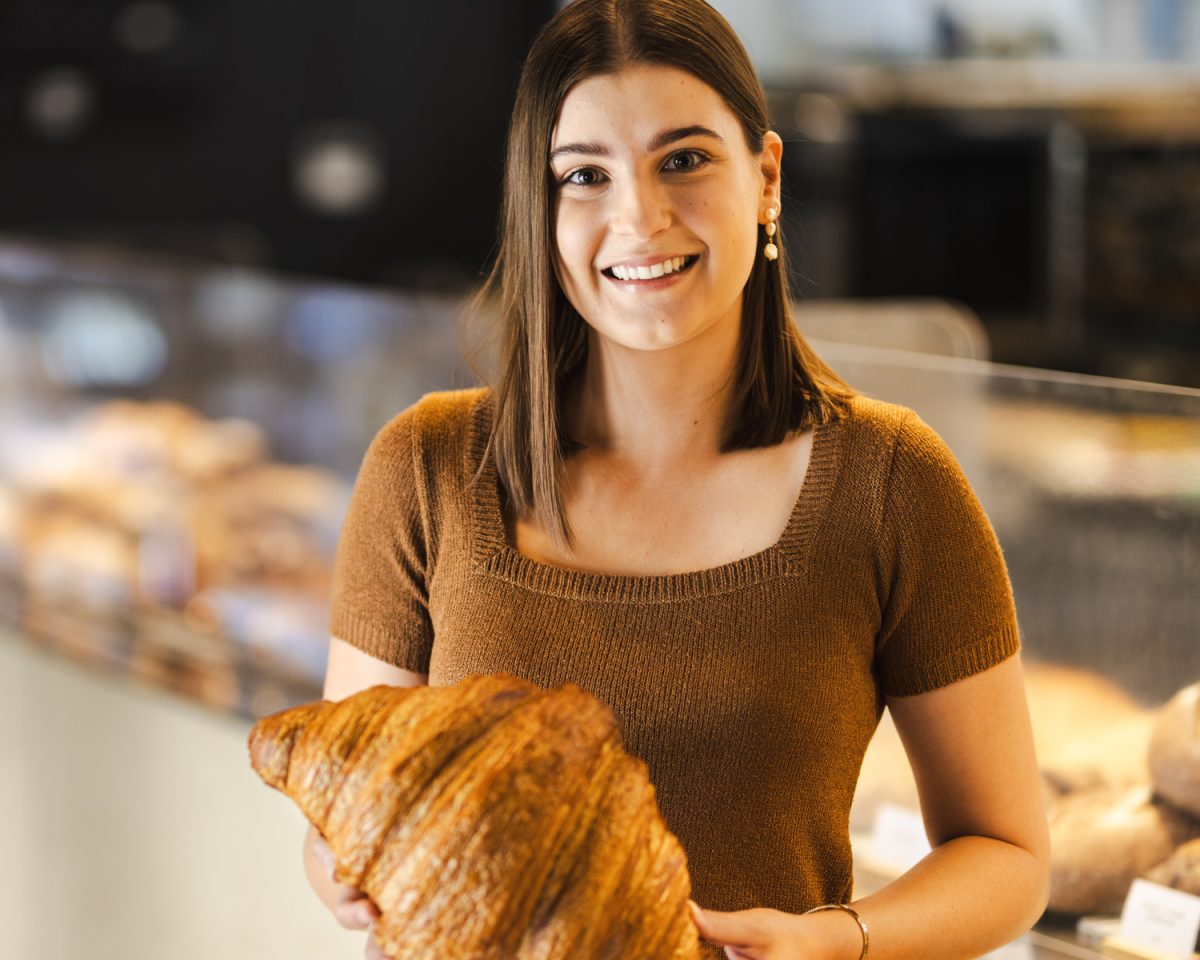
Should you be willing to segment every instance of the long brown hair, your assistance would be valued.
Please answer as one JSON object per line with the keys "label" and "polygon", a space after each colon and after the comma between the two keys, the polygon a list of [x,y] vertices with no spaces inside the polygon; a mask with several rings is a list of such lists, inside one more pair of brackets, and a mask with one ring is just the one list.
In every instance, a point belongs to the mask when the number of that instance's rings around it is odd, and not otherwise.
{"label": "long brown hair", "polygon": [[[665,65],[686,70],[715,90],[739,120],[750,152],[761,154],[768,123],[764,94],[745,50],[729,24],[703,0],[576,0],[551,19],[536,36],[520,76],[508,138],[499,254],[476,300],[477,310],[492,302],[499,311],[501,328],[494,391],[495,414],[489,447],[511,508],[518,517],[532,514],[559,544],[571,543],[560,487],[564,459],[579,446],[563,431],[563,391],[587,356],[587,325],[565,296],[555,276],[554,194],[548,159],[552,134],[565,96],[581,80],[637,64]],[[733,396],[726,418],[723,450],[778,444],[792,431],[822,424],[842,414],[851,391],[814,353],[796,330],[790,317],[784,244],[777,233],[778,261],[757,257],[743,292],[743,312]]]}

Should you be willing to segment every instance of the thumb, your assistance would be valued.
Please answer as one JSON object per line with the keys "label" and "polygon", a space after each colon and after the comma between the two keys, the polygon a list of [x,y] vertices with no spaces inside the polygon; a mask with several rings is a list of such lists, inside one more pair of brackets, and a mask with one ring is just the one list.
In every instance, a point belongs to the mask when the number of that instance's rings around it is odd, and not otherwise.
{"label": "thumb", "polygon": [[762,911],[752,910],[733,912],[723,912],[703,909],[689,899],[688,904],[694,921],[701,935],[706,939],[719,945],[745,949],[761,945],[765,940],[762,922],[758,915]]}
{"label": "thumb", "polygon": [[310,827],[311,833],[311,848],[319,863],[332,874],[335,864],[333,853],[328,843],[324,837],[315,827]]}

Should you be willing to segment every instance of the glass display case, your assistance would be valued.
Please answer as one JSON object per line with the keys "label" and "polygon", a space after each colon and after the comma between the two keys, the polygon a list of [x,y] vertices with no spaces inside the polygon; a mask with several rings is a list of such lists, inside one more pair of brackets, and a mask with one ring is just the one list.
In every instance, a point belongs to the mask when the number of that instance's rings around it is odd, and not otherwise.
{"label": "glass display case", "polygon": [[[1192,785],[1182,807],[1162,797],[1161,766],[1151,750],[1162,751],[1168,700],[1176,722],[1192,725],[1187,749],[1200,756],[1195,717],[1195,694],[1200,676],[1200,390],[1069,375],[853,344],[820,342],[817,349],[849,382],[871,395],[912,407],[947,440],[988,512],[1002,546],[1013,584],[1022,638],[1027,690],[1054,845],[1050,912],[1011,956],[1099,956],[1133,878],[1142,874],[1200,893],[1194,862],[1200,846],[1186,843],[1200,834],[1200,792]],[[928,851],[916,810],[918,796],[895,729],[886,714],[865,760],[851,819],[859,881],[866,888],[882,883]]]}
{"label": "glass display case", "polygon": [[[474,383],[467,357],[479,340],[462,332],[463,302],[446,298],[366,291],[180,262],[133,259],[101,250],[44,248],[0,241],[0,619],[33,643],[167,687],[247,719],[319,695],[326,648],[327,588],[337,534],[354,473],[371,437],[389,418],[428,391]],[[992,519],[1008,563],[1017,601],[1035,730],[1050,808],[1083,790],[1147,788],[1147,745],[1162,704],[1200,677],[1200,391],[993,365],[972,333],[964,358],[894,348],[946,341],[909,310],[902,330],[888,329],[887,348],[866,345],[862,323],[838,343],[838,322],[821,321],[816,348],[856,389],[911,407],[947,440]],[[864,885],[887,878],[887,857],[876,856],[881,814],[914,809],[916,796],[897,738],[886,717],[865,764],[851,823]],[[1052,913],[1014,956],[1090,956],[1076,916],[1112,912],[1110,903]]]}

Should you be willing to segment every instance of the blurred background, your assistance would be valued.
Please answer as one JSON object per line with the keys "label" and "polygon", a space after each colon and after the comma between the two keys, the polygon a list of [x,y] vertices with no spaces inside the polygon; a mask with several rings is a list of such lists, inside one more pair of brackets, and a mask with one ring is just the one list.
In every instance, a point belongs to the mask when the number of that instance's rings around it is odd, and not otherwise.
{"label": "blurred background", "polygon": [[[300,870],[301,818],[251,774],[243,745],[252,718],[320,695],[331,558],[354,474],[372,434],[425,391],[474,384],[462,309],[494,253],[504,137],[520,60],[556,2],[270,4],[257,0],[0,0],[0,761],[16,773],[0,792],[0,845],[13,858],[0,876],[0,956],[18,958],[361,956],[361,937],[340,931],[308,890]],[[731,0],[714,4],[742,35],[766,86],[774,125],[785,139],[783,225],[801,330],[862,391],[913,407],[948,440],[992,518],[1010,566],[1032,678],[1030,692],[1050,801],[1078,786],[1145,784],[1145,742],[1161,704],[1200,675],[1200,0]],[[866,846],[878,805],[914,802],[884,743],[867,767],[853,826]],[[1059,910],[1007,957],[1088,956],[1089,937]]]}
{"label": "blurred background", "polygon": [[[716,4],[744,37],[771,95],[774,122],[787,142],[785,218],[799,294],[806,297],[946,296],[966,305],[987,324],[997,361],[1200,386],[1194,277],[1199,276],[1200,8],[1194,0],[895,0],[891,3],[810,0],[739,0]],[[109,244],[352,282],[458,292],[472,287],[493,250],[502,150],[516,72],[533,31],[555,8],[552,2],[295,5],[281,22],[276,6],[258,1],[5,0],[0,6],[0,229],[26,235]]]}

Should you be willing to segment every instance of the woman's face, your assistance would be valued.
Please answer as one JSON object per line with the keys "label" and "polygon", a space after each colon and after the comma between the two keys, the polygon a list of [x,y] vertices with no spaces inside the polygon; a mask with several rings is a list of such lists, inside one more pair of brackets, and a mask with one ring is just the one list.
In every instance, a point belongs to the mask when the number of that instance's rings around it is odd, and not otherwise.
{"label": "woman's face", "polygon": [[675,346],[707,332],[740,325],[742,292],[758,250],[758,228],[769,206],[778,206],[778,174],[781,142],[775,133],[767,133],[762,154],[751,154],[738,121],[716,91],[687,71],[663,66],[641,65],[580,81],[566,96],[551,141],[550,167],[555,193],[555,229],[558,279],[568,299],[598,335],[630,349],[653,350]]}

